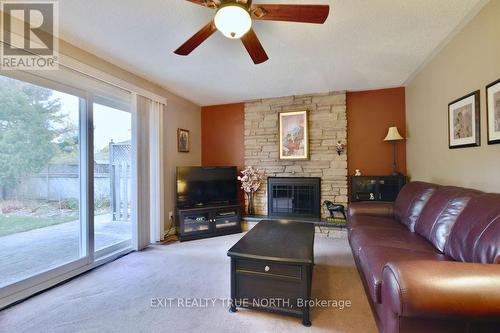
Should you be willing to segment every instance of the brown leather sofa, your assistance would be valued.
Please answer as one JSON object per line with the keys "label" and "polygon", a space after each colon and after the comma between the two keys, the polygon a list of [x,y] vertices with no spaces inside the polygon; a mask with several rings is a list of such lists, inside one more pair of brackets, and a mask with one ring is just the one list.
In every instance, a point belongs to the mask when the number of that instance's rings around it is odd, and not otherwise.
{"label": "brown leather sofa", "polygon": [[351,248],[381,333],[400,332],[416,333],[477,332],[500,332],[500,194],[488,194],[475,190],[413,181],[405,186],[394,203],[378,202],[352,203],[349,207],[348,230]]}

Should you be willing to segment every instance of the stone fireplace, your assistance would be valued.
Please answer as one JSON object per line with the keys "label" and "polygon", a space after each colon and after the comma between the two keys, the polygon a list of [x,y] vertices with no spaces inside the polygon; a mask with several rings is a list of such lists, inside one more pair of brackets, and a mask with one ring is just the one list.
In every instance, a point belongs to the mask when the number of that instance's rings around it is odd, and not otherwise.
{"label": "stone fireplace", "polygon": [[[263,172],[265,181],[256,195],[255,202],[256,215],[268,215],[268,190],[267,177],[315,177],[321,179],[320,188],[320,202],[328,200],[343,204],[347,204],[347,157],[346,152],[340,155],[336,154],[335,145],[339,140],[347,146],[346,92],[330,92],[328,93],[265,99],[252,101],[245,104],[245,165],[255,167]],[[309,146],[310,160],[280,160],[278,140],[279,134],[278,116],[280,112],[309,110]],[[323,218],[326,214],[320,209]]]}

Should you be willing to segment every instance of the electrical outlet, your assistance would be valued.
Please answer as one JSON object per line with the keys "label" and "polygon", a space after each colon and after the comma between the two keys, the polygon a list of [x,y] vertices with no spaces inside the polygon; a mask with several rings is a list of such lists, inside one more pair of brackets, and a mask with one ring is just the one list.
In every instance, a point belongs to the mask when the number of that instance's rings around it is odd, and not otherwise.
{"label": "electrical outlet", "polygon": [[169,219],[172,220],[173,218],[173,213],[171,210],[169,213]]}

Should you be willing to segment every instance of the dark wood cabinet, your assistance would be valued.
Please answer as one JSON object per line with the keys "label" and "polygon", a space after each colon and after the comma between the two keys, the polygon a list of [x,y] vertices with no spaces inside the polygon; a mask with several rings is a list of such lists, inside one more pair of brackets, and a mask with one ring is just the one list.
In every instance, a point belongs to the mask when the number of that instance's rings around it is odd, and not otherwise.
{"label": "dark wood cabinet", "polygon": [[179,230],[179,237],[181,241],[197,239],[237,233],[242,231],[241,224],[240,207],[236,205],[232,205],[230,206],[218,206],[183,209],[178,210]]}
{"label": "dark wood cabinet", "polygon": [[368,201],[395,201],[402,187],[406,184],[407,180],[406,176],[401,175],[399,176],[351,176],[351,202]]}

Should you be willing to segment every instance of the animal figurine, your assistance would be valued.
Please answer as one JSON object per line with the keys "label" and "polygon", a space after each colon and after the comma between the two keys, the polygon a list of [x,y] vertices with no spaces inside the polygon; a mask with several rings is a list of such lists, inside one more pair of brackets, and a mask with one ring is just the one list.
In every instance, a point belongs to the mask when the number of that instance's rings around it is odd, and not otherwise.
{"label": "animal figurine", "polygon": [[344,205],[338,204],[336,204],[330,201],[326,200],[325,200],[323,204],[323,206],[325,206],[329,212],[330,213],[330,217],[333,218],[335,217],[335,213],[340,213],[342,214],[344,219],[346,220],[345,208]]}
{"label": "animal figurine", "polygon": [[339,140],[336,144],[336,150],[339,156],[345,151],[345,145],[340,141]]}

